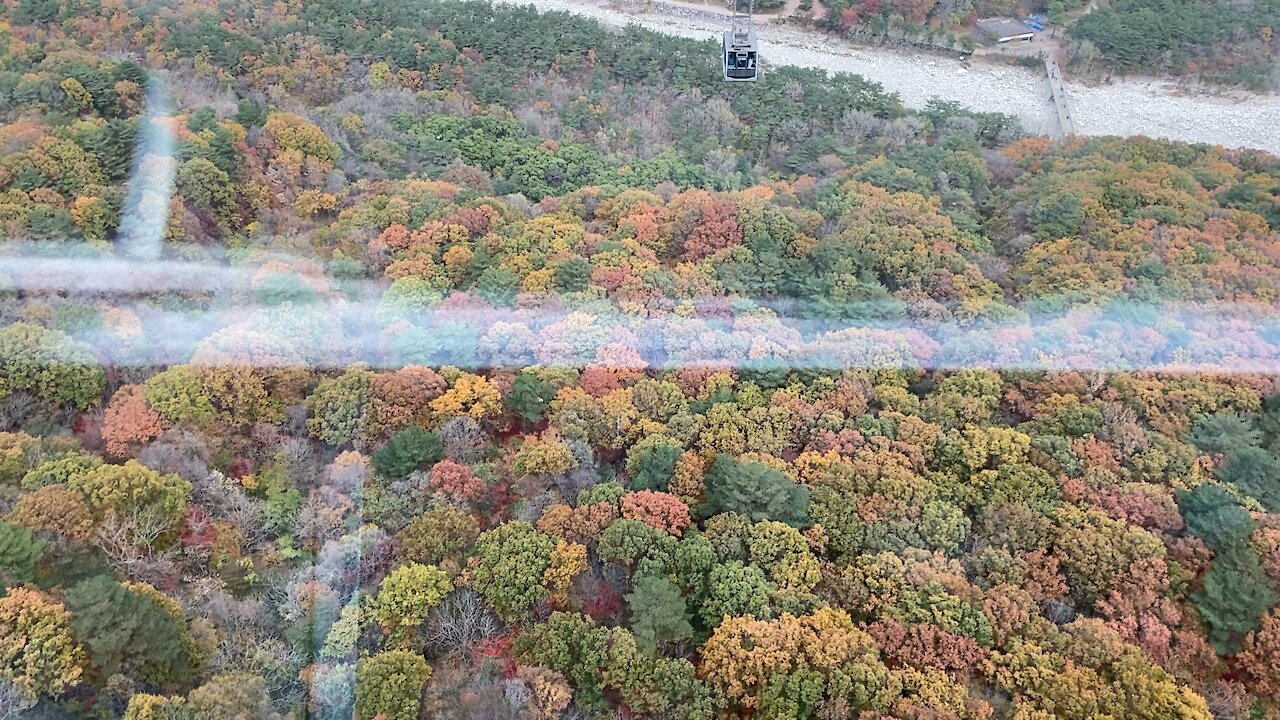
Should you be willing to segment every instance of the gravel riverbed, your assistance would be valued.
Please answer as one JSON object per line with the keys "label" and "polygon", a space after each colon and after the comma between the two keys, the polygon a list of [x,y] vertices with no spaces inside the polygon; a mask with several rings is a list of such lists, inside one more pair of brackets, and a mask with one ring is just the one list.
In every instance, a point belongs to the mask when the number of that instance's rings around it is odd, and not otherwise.
{"label": "gravel riverbed", "polygon": [[[1001,112],[1016,116],[1030,133],[1048,133],[1057,129],[1048,83],[1041,71],[975,60],[965,61],[935,55],[858,46],[830,35],[761,21],[756,26],[766,64],[802,66],[858,74],[883,85],[910,107],[920,107],[932,96],[954,101],[976,110]],[[1067,94],[1077,133],[1091,135],[1142,135],[1236,147],[1257,148],[1280,154],[1280,95],[1243,93],[1191,94],[1169,82],[1152,79],[1127,78],[1096,86],[1067,81]],[[695,39],[718,38],[728,23],[725,17],[711,10],[664,2],[651,3],[648,8],[623,9],[600,0],[526,0],[517,4],[532,4],[542,10],[560,10],[591,17],[614,26],[634,24],[656,31]]]}

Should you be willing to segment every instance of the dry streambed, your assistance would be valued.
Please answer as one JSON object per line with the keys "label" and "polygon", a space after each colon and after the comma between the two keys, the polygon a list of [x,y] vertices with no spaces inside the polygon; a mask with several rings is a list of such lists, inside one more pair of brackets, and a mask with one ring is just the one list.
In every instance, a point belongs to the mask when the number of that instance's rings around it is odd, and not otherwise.
{"label": "dry streambed", "polygon": [[[976,110],[1001,112],[1017,116],[1030,132],[1046,133],[1056,128],[1047,80],[1039,70],[858,46],[820,33],[763,22],[757,28],[766,62],[860,74],[897,93],[908,106],[920,107],[932,96],[954,101]],[[1068,82],[1067,91],[1077,132],[1090,135],[1140,135],[1261,149],[1280,154],[1280,95],[1230,93],[1218,95],[1186,93],[1172,84],[1150,79],[1122,79],[1106,85],[1094,86]],[[717,38],[724,28],[726,19],[712,11],[678,3],[658,2],[625,7],[596,0],[526,0],[543,10],[561,10],[592,17],[614,26],[632,23],[663,33],[699,39]]]}

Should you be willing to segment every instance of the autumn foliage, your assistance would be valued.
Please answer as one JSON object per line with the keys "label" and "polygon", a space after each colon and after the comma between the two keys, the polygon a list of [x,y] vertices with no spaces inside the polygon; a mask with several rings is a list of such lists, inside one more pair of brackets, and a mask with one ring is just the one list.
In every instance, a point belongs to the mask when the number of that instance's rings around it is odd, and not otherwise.
{"label": "autumn foliage", "polygon": [[117,456],[126,455],[133,446],[150,440],[163,431],[162,418],[149,406],[143,393],[136,387],[129,387],[118,391],[106,408],[103,421],[102,434],[108,453]]}
{"label": "autumn foliage", "polygon": [[[1280,712],[1280,382],[1276,377],[1280,164],[1265,153],[1145,139],[1025,137],[1013,119],[935,102],[913,111],[866,79],[780,66],[755,87],[728,92],[697,42],[477,0],[104,3],[14,2],[0,28],[0,222],[6,241],[0,372],[0,712],[87,720],[529,718],[1046,720],[1272,718]],[[889,1],[830,7],[832,22],[930,18],[930,3]]]}

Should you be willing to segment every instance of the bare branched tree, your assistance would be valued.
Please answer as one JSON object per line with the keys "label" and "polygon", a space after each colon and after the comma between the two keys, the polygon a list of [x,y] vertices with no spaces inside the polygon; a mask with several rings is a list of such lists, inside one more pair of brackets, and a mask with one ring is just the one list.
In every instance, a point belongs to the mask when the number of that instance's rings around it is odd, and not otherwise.
{"label": "bare branched tree", "polygon": [[215,674],[239,671],[248,672],[263,678],[269,693],[284,704],[301,698],[303,686],[298,674],[306,659],[280,636],[275,617],[269,604],[261,599],[237,599],[219,588],[205,587],[198,613],[217,628],[217,641],[208,658],[209,669]]}
{"label": "bare branched tree", "polygon": [[1204,693],[1204,697],[1211,713],[1216,720],[1235,720],[1248,716],[1248,709],[1251,703],[1247,691],[1239,683],[1220,680],[1209,687]]}
{"label": "bare branched tree", "polygon": [[246,549],[253,549],[265,542],[274,541],[273,530],[263,520],[263,502],[247,495],[239,484],[217,471],[209,471],[205,477],[193,482],[192,499],[210,513],[211,517],[231,522],[242,532]]}
{"label": "bare branched tree", "polygon": [[459,589],[447,596],[434,610],[427,620],[424,632],[428,651],[437,656],[452,656],[456,658],[466,658],[478,642],[500,634],[502,630],[501,624],[477,593],[469,589]]}
{"label": "bare branched tree", "polygon": [[503,683],[503,688],[506,700],[512,709],[521,709],[528,705],[530,700],[533,696],[532,691],[525,682],[517,678],[508,678]]}
{"label": "bare branched tree", "polygon": [[141,450],[138,455],[138,460],[148,467],[163,473],[175,473],[189,482],[198,483],[209,478],[209,452],[206,441],[199,435],[191,431],[171,429]]}
{"label": "bare branched tree", "polygon": [[0,720],[16,720],[35,704],[36,696],[24,688],[5,678],[0,678]]}
{"label": "bare branched tree", "polygon": [[915,117],[903,117],[892,120],[884,127],[883,132],[886,149],[890,151],[896,149],[921,142],[925,126],[923,121]]}
{"label": "bare branched tree", "polygon": [[0,398],[0,430],[6,430],[22,423],[33,411],[36,405],[36,398],[31,393],[23,391],[15,391]]}
{"label": "bare branched tree", "polygon": [[314,464],[315,456],[315,449],[311,441],[303,437],[288,436],[281,440],[278,447],[280,451],[284,456],[292,478],[296,482],[302,479],[307,475],[314,475],[317,469]]}
{"label": "bare branched tree", "polygon": [[834,124],[834,131],[845,144],[852,145],[860,144],[876,134],[884,124],[884,121],[869,112],[856,109],[848,109]]}
{"label": "bare branched tree", "polygon": [[126,513],[113,513],[98,529],[94,537],[94,543],[104,554],[115,569],[133,581],[154,584],[165,578],[174,576],[177,571],[177,549],[159,547],[159,540],[176,530],[175,522],[145,507],[132,509]]}
{"label": "bare branched tree", "polygon": [[489,437],[474,419],[466,415],[458,415],[446,421],[440,428],[440,433],[446,454],[449,458],[461,463],[473,463],[482,460]]}

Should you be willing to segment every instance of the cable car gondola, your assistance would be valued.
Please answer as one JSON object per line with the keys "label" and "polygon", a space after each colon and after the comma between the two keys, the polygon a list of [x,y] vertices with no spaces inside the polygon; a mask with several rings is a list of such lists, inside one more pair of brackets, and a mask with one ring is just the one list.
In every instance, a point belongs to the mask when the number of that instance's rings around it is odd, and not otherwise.
{"label": "cable car gondola", "polygon": [[722,56],[724,80],[734,82],[746,82],[755,81],[759,78],[758,46],[752,23],[754,0],[745,0],[747,6],[746,12],[741,11],[744,0],[735,0],[734,11],[731,29],[724,33],[722,41]]}

